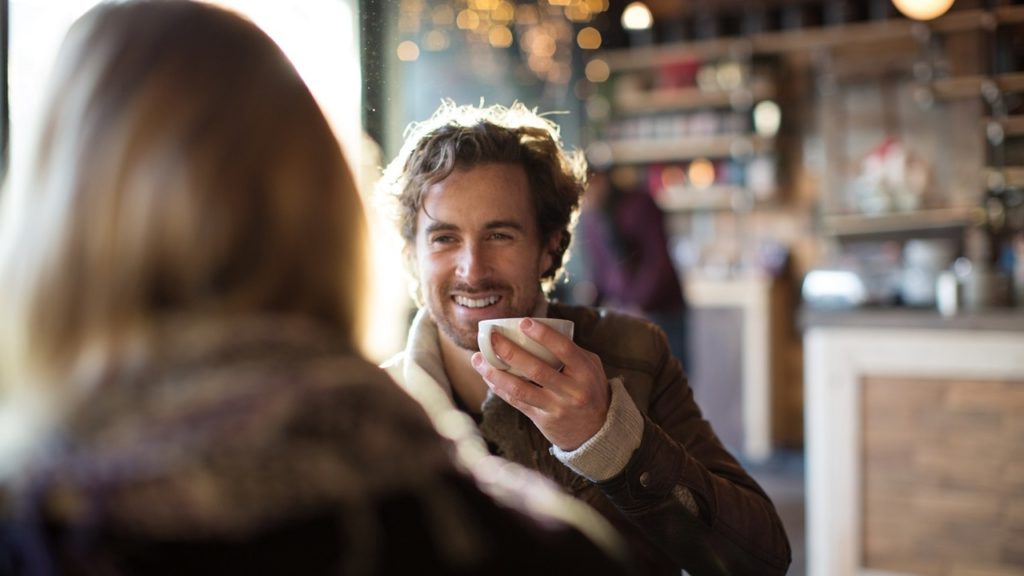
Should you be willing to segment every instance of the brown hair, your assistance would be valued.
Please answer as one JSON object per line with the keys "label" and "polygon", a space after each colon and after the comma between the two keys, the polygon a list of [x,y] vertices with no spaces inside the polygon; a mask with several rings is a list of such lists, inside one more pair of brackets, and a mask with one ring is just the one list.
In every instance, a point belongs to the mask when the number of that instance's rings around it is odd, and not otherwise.
{"label": "brown hair", "polygon": [[331,324],[355,344],[361,330],[365,271],[365,223],[356,185],[336,137],[312,95],[277,45],[251,22],[231,12],[198,2],[151,0],[100,5],[81,18],[70,30],[58,57],[38,145],[23,188],[6,195],[4,236],[0,246],[0,319],[0,383],[9,393],[14,385],[66,386],[81,365],[112,364],[127,350],[144,349],[164,321],[192,317],[214,322],[249,314],[302,315]]}
{"label": "brown hair", "polygon": [[411,272],[416,273],[412,262],[415,243],[417,216],[422,206],[424,193],[428,187],[447,178],[454,170],[491,162],[522,164],[527,176],[543,244],[560,233],[560,242],[552,252],[552,266],[541,275],[542,288],[549,291],[560,275],[565,262],[586,181],[586,165],[582,152],[562,150],[558,125],[518,102],[510,106],[460,106],[446,99],[429,120],[409,126],[404,145],[398,156],[387,166],[377,192],[391,202],[392,214],[404,243],[406,262]]}

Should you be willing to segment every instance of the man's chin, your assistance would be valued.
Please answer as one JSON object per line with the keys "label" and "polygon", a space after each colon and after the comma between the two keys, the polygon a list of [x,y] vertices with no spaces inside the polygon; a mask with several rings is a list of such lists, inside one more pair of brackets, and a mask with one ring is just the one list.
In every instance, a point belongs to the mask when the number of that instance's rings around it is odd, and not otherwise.
{"label": "man's chin", "polygon": [[438,325],[444,336],[461,348],[474,352],[479,351],[479,346],[477,342],[477,331],[475,326],[471,329],[458,327],[458,328],[443,322],[439,322]]}

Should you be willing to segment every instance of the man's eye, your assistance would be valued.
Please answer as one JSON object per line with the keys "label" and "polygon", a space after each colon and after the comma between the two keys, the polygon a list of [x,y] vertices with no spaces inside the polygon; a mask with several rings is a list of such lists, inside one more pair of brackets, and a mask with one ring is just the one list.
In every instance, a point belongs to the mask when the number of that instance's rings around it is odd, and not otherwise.
{"label": "man's eye", "polygon": [[430,242],[433,244],[446,244],[451,243],[455,241],[454,237],[450,235],[438,235],[440,236],[435,236],[431,238]]}
{"label": "man's eye", "polygon": [[491,239],[498,240],[507,240],[512,239],[512,236],[509,234],[501,232],[493,232],[490,237]]}

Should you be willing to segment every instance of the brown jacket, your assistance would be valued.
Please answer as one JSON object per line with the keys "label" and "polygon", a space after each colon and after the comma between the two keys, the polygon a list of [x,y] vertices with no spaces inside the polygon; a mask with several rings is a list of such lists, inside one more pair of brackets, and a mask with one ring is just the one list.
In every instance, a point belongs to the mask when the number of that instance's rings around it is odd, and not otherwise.
{"label": "brown jacket", "polygon": [[[785,531],[770,499],[718,440],[709,423],[702,417],[679,361],[670,354],[664,333],[650,322],[605,310],[551,304],[547,315],[575,321],[575,343],[601,357],[608,378],[621,377],[632,400],[645,417],[642,442],[620,475],[597,485],[574,473],[550,453],[550,444],[529,419],[493,395],[484,403],[480,431],[494,453],[544,473],[606,516],[629,541],[648,574],[678,574],[681,568],[693,575],[718,574],[768,576],[787,572],[791,553]],[[437,364],[409,367],[412,354],[425,363],[430,360],[429,346],[411,343],[403,358],[388,364],[389,372],[413,392],[430,386],[423,381],[439,377]],[[689,512],[686,503],[696,501],[700,517]]]}

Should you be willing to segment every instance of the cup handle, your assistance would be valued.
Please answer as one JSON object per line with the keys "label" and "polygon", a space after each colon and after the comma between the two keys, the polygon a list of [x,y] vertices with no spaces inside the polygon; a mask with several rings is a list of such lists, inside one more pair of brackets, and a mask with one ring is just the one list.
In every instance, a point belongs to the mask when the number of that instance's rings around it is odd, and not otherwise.
{"label": "cup handle", "polygon": [[[487,362],[499,370],[507,371],[510,367],[507,363],[500,359],[493,349],[491,341],[491,333],[488,331],[478,338],[478,345]],[[494,326],[490,330],[500,330],[500,327]]]}

